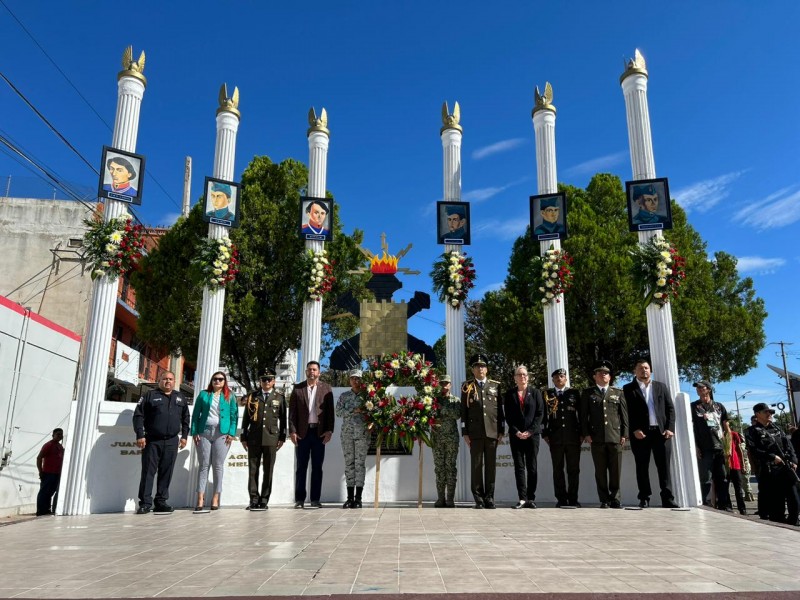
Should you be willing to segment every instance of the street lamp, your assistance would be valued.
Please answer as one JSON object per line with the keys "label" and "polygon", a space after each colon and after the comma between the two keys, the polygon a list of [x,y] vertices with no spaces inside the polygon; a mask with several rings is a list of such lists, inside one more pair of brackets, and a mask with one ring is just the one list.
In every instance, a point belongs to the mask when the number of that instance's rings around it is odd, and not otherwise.
{"label": "street lamp", "polygon": [[740,397],[742,400],[749,394],[753,391],[746,391],[739,396],[735,390],[734,392],[735,397],[737,413],[739,417],[740,429],[739,433],[743,436],[744,435],[743,430],[743,422],[740,411],[739,406],[739,401]]}

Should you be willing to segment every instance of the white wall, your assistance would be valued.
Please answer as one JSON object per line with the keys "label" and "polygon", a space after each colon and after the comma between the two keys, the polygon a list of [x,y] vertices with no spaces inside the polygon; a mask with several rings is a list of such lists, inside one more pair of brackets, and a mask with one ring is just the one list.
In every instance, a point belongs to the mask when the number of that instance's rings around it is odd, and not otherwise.
{"label": "white wall", "polygon": [[77,335],[49,322],[38,315],[25,312],[23,308],[0,295],[0,422],[2,426],[2,446],[0,457],[10,452],[8,463],[0,472],[0,515],[35,512],[39,481],[36,465],[36,458],[42,445],[51,439],[53,429],[60,427],[67,431],[68,422],[81,339]]}

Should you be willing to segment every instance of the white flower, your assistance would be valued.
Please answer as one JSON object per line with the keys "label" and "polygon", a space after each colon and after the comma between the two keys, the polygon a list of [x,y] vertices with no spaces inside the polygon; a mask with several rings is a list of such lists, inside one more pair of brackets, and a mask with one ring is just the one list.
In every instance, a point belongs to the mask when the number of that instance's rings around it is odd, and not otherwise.
{"label": "white flower", "polygon": [[322,277],[318,276],[316,276],[313,278],[316,283],[321,283],[322,279]]}
{"label": "white flower", "polygon": [[115,253],[117,250],[117,246],[113,244],[109,243],[110,244],[106,244],[105,249],[106,252],[111,253]]}
{"label": "white flower", "polygon": [[423,387],[423,389],[424,393],[430,395],[428,394],[432,394],[433,391],[431,386],[427,386],[427,385]]}
{"label": "white flower", "polygon": [[312,294],[316,291],[316,288],[314,287],[308,287],[308,291],[311,295]]}
{"label": "white flower", "polygon": [[554,298],[554,294],[551,292],[547,292],[546,295],[547,298],[550,299]]}
{"label": "white flower", "polygon": [[550,278],[556,278],[558,277],[558,273],[557,272],[553,272],[550,274]]}
{"label": "white flower", "polygon": [[542,304],[547,304],[549,302],[548,299],[544,298],[541,299]]}
{"label": "white flower", "polygon": [[432,405],[432,398],[429,396],[424,396],[422,400],[424,405],[429,407],[430,406]]}
{"label": "white flower", "polygon": [[222,264],[221,261],[217,260],[213,262],[213,266],[216,268],[221,268]]}
{"label": "white flower", "polygon": [[656,264],[657,268],[657,269],[662,270],[666,268],[666,263],[664,262],[660,262]]}
{"label": "white flower", "polygon": [[116,243],[117,243],[121,242],[123,235],[121,231],[115,231],[110,234],[109,238],[111,242]]}
{"label": "white flower", "polygon": [[101,267],[109,267],[109,261],[102,261],[101,263]]}
{"label": "white flower", "polygon": [[456,283],[455,287],[459,290],[462,288],[462,284],[460,283]]}
{"label": "white flower", "polygon": [[133,216],[129,213],[125,213],[119,218],[126,220],[124,221],[129,221],[133,219]]}
{"label": "white flower", "polygon": [[365,408],[370,411],[372,411],[374,407],[374,406],[373,402],[368,400],[365,404]]}
{"label": "white flower", "polygon": [[458,307],[459,303],[460,302],[456,299],[452,299],[451,301],[451,305],[455,307]]}
{"label": "white flower", "polygon": [[451,295],[455,293],[455,288],[451,286],[447,289],[448,294],[452,294]]}
{"label": "white flower", "polygon": [[102,276],[106,273],[101,269],[97,269],[93,272],[96,277]]}
{"label": "white flower", "polygon": [[419,374],[421,378],[425,378],[427,375],[429,370],[427,368],[423,368],[420,372]]}
{"label": "white flower", "polygon": [[546,262],[543,264],[543,268],[547,270],[548,270],[551,268],[552,264],[551,262]]}
{"label": "white flower", "polygon": [[454,265],[450,265],[448,268],[449,273],[453,274],[457,272],[458,271],[458,267]]}
{"label": "white flower", "polygon": [[399,360],[395,359],[391,361],[391,366],[396,369],[400,367],[400,363]]}
{"label": "white flower", "polygon": [[414,361],[412,360],[407,360],[406,362],[406,366],[409,368],[413,368],[415,365]]}
{"label": "white flower", "polygon": [[663,251],[659,254],[664,258],[670,258],[670,253],[667,251]]}
{"label": "white flower", "polygon": [[673,270],[671,269],[666,269],[664,273],[668,275],[673,273]]}
{"label": "white flower", "polygon": [[665,286],[666,284],[666,279],[662,278],[659,278],[656,283],[657,283],[658,286]]}
{"label": "white flower", "polygon": [[323,255],[320,259],[320,262],[324,264],[328,264],[328,260]]}
{"label": "white flower", "polygon": [[547,280],[545,283],[546,288],[550,288],[554,287],[555,283],[551,280]]}
{"label": "white flower", "polygon": [[[543,287],[539,287],[539,291],[542,292],[546,291],[545,290],[545,288]],[[547,282],[550,283],[552,282]]]}
{"label": "white flower", "polygon": [[227,247],[223,246],[221,246],[220,249],[220,253],[223,257],[228,258],[226,257],[230,256],[230,252]]}
{"label": "white flower", "polygon": [[377,370],[373,372],[375,379],[380,379],[382,378],[384,374],[382,370]]}
{"label": "white flower", "polygon": [[229,268],[228,264],[224,264],[221,266],[221,270],[223,271],[227,271]]}
{"label": "white flower", "polygon": [[214,269],[213,272],[214,275],[220,275],[222,274],[222,270],[220,269]]}
{"label": "white flower", "polygon": [[655,292],[653,296],[658,299],[662,298],[664,295],[663,293],[659,292]]}

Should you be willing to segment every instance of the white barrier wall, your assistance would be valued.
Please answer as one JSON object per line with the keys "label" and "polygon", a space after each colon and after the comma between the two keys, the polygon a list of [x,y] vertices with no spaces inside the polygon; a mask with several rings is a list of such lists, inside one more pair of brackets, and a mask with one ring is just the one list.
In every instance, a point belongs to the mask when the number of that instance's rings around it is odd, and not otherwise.
{"label": "white barrier wall", "polygon": [[[140,451],[136,446],[131,422],[135,404],[103,402],[100,409],[98,441],[91,454],[87,471],[89,479],[87,483],[92,513],[131,511],[136,509],[141,466]],[[382,457],[380,494],[381,502],[417,501],[419,448],[415,447],[413,455]],[[225,506],[245,506],[249,503],[247,453],[238,440],[232,444],[227,460],[221,504]],[[343,460],[337,418],[337,430],[326,448],[322,496],[323,503],[342,503],[346,497]],[[291,505],[294,501],[294,448],[289,440],[277,454],[270,506]],[[189,476],[191,462],[196,460],[192,443],[179,453],[170,491],[170,503],[176,507],[189,507],[194,505],[196,481]],[[516,503],[517,497],[510,448],[506,437],[498,449],[496,501],[510,505]],[[547,444],[542,441],[539,454],[539,482],[536,500],[543,503],[554,502],[551,462]],[[581,478],[580,501],[586,505],[596,504],[598,500],[594,482],[594,471],[588,446],[584,446],[581,458]],[[623,503],[635,505],[638,501],[633,457],[627,445],[623,457]],[[423,445],[424,459],[423,498],[428,502],[436,499],[435,477],[431,450]],[[367,473],[363,497],[365,506],[371,506],[374,498],[375,457],[370,455],[367,459]],[[468,449],[462,444],[459,460],[459,480],[469,475]],[[658,505],[658,486],[653,465],[652,479],[654,505]],[[334,388],[334,395],[336,399],[348,388]],[[471,496],[456,500],[472,502]],[[211,486],[206,495],[210,499]]]}
{"label": "white barrier wall", "polygon": [[66,433],[80,348],[80,336],[63,328],[0,295],[0,421],[2,428],[0,483],[0,516],[35,512],[39,482],[36,459],[42,446],[52,438],[52,430],[61,427]]}

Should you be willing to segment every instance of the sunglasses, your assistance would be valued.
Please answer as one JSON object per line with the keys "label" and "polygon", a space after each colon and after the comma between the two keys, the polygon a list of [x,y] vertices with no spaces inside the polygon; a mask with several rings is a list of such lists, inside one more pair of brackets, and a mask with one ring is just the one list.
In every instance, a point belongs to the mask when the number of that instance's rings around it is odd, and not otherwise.
{"label": "sunglasses", "polygon": [[220,377],[216,377],[212,378],[212,381],[217,382],[224,382],[225,380],[224,378]]}

